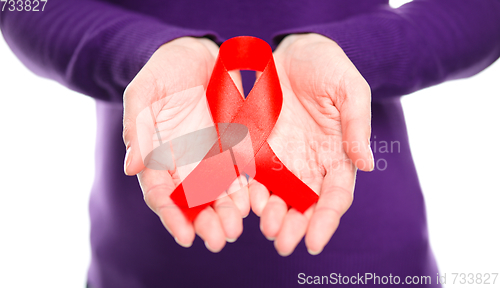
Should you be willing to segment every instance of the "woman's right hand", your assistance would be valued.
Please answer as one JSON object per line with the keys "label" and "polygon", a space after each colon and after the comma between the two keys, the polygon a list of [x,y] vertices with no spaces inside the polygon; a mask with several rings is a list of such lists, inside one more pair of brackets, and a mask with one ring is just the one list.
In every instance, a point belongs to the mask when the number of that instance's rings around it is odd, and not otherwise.
{"label": "woman's right hand", "polygon": [[[213,125],[204,94],[218,53],[218,46],[209,39],[202,38],[182,37],[167,43],[159,48],[128,86],[124,94],[123,138],[127,149],[124,167],[126,175],[137,175],[147,204],[160,218],[164,226],[181,246],[188,247],[192,245],[196,233],[202,238],[210,251],[217,252],[223,248],[226,242],[234,242],[241,234],[243,229],[242,218],[247,216],[250,209],[248,191],[246,187],[226,197],[222,197],[203,210],[193,222],[188,221],[182,212],[171,200],[170,195],[181,182],[177,168],[170,170],[155,170],[145,167],[143,159],[145,158],[144,147],[140,141],[148,143],[155,148],[153,133],[158,133],[167,141],[190,132]],[[147,108],[155,117],[155,124],[160,131],[156,131],[154,127],[143,127],[137,117]],[[238,72],[232,72],[231,75],[241,89],[241,78]]]}

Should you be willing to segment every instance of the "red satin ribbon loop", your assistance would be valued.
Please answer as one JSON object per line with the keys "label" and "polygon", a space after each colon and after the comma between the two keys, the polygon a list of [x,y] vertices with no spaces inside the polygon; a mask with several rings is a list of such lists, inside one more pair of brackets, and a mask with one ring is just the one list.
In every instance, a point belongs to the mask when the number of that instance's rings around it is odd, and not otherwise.
{"label": "red satin ribbon loop", "polygon": [[[256,173],[255,179],[264,185],[274,194],[280,197],[290,206],[303,213],[318,200],[318,195],[313,191],[282,164],[266,141],[275,125],[281,111],[283,99],[282,91],[274,62],[271,47],[264,41],[255,37],[239,36],[228,40],[221,45],[216,63],[206,93],[208,102],[214,123],[239,123],[247,126],[252,142],[253,151],[255,156]],[[262,71],[261,75],[246,99],[243,98],[229,75],[229,70],[249,70]],[[202,210],[213,202],[189,208],[181,183],[170,196],[181,209],[189,220],[193,221]],[[221,135],[227,136],[226,131],[218,131],[219,141],[221,152],[230,147],[223,147],[225,141],[221,141]]]}

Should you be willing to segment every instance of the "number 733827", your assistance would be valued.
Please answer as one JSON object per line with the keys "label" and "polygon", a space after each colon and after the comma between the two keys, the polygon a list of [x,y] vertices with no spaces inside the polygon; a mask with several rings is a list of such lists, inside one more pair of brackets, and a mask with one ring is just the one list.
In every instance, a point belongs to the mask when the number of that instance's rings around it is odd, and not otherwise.
{"label": "number 733827", "polygon": [[17,11],[21,12],[22,11],[34,11],[32,12],[44,11],[46,5],[48,0],[0,0],[2,3],[3,1],[2,7],[2,11],[10,11],[12,12]]}

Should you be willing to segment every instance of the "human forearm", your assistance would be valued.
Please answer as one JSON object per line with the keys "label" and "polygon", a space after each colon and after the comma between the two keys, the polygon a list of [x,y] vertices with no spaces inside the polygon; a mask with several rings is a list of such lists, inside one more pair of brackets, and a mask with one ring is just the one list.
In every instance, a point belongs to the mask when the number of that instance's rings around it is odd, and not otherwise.
{"label": "human forearm", "polygon": [[146,63],[150,57],[162,44],[182,36],[205,36],[211,32],[184,29],[169,25],[151,17],[129,11],[118,6],[96,1],[50,0],[47,4],[43,12],[21,12],[4,10],[0,15],[0,26],[7,43],[26,66],[39,75],[53,79],[74,90],[90,96],[109,101],[122,101],[123,92],[126,86]]}
{"label": "human forearm", "polygon": [[374,100],[392,96],[400,96],[448,80],[474,75],[495,61],[500,55],[500,1],[494,0],[475,1],[467,0],[416,0],[397,9],[384,6],[371,13],[359,15],[344,21],[282,31],[281,35],[293,33],[312,32],[324,35],[333,40],[341,47],[370,85]]}

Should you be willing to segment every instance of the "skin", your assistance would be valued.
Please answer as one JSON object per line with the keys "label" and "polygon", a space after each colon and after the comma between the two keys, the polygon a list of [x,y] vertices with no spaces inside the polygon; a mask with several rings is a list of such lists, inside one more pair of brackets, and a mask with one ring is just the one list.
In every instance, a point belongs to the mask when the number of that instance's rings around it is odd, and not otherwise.
{"label": "skin", "polygon": [[[124,170],[127,175],[137,175],[147,204],[159,217],[166,228],[179,244],[184,247],[190,247],[197,233],[204,241],[208,249],[213,252],[219,252],[227,242],[234,242],[241,234],[243,229],[242,218],[248,214],[250,209],[247,189],[243,189],[226,197],[221,198],[201,212],[193,223],[189,222],[169,197],[180,181],[177,169],[168,171],[152,170],[144,166],[140,152],[136,131],[136,119],[141,111],[160,99],[166,98],[165,105],[161,111],[168,111],[168,128],[171,135],[175,135],[193,123],[206,127],[211,120],[208,111],[199,111],[200,98],[194,97],[186,97],[186,99],[170,99],[175,93],[201,85],[206,87],[218,52],[218,46],[210,40],[187,37],[183,37],[167,43],[159,48],[128,86],[124,94],[124,124],[123,136],[127,151]],[[184,113],[187,111],[197,111],[201,113]]]}
{"label": "skin", "polygon": [[[369,86],[342,50],[334,41],[316,34],[289,35],[281,42],[274,55],[283,92],[284,102],[282,112],[268,141],[278,157],[290,170],[320,196],[319,201],[303,214],[291,209],[278,197],[270,194],[266,187],[251,178],[249,186],[220,199],[200,213],[193,223],[189,222],[169,197],[180,181],[177,169],[166,171],[152,170],[144,167],[139,149],[135,123],[139,112],[163,97],[167,100],[163,111],[168,111],[168,134],[180,134],[188,123],[200,123],[200,127],[211,123],[209,112],[189,113],[185,111],[197,111],[201,101],[199,97],[187,97],[179,101],[167,98],[174,93],[201,85],[206,88],[219,48],[208,39],[185,37],[169,42],[158,49],[129,85],[124,94],[124,127],[123,136],[127,151],[124,170],[127,175],[137,175],[147,204],[160,218],[165,227],[181,246],[190,247],[197,233],[211,252],[219,252],[227,242],[233,242],[241,235],[243,228],[242,219],[248,215],[251,206],[254,213],[261,217],[261,230],[268,239],[273,240],[279,254],[285,256],[291,254],[303,236],[311,255],[320,253],[338,226],[341,217],[352,203],[355,178],[357,168],[367,171],[373,170],[373,157],[369,147],[370,127],[370,91]],[[242,91],[240,71],[229,71],[238,89]]]}
{"label": "skin", "polygon": [[254,182],[250,187],[251,206],[254,212],[261,217],[261,230],[269,240],[273,240],[276,249],[281,256],[290,255],[303,237],[309,252],[314,255],[319,254],[330,239],[337,228],[341,217],[352,204],[356,172],[357,168],[367,171],[373,170],[373,157],[369,145],[371,113],[370,106],[371,98],[370,87],[343,51],[334,41],[317,34],[288,35],[275,51],[274,55],[283,92],[284,102],[282,112],[268,141],[278,157],[291,171],[319,195],[319,201],[303,214],[292,208],[288,210],[287,206],[281,198],[270,194],[264,186]]}

